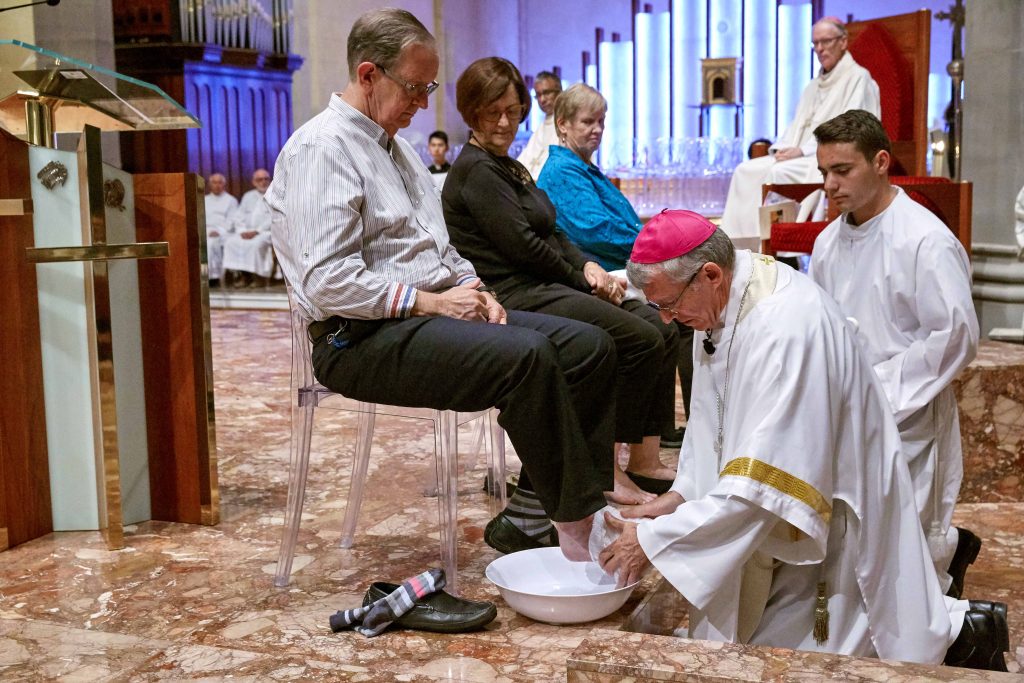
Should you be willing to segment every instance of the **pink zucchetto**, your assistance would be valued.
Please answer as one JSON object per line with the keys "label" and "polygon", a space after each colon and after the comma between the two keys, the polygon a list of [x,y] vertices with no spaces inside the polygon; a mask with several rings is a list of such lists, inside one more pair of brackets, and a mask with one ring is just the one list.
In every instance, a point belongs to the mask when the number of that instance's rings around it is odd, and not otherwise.
{"label": "pink zucchetto", "polygon": [[716,226],[700,214],[686,210],[671,210],[665,209],[646,223],[635,240],[630,261],[641,264],[655,264],[675,258],[690,252],[708,239],[716,231]]}

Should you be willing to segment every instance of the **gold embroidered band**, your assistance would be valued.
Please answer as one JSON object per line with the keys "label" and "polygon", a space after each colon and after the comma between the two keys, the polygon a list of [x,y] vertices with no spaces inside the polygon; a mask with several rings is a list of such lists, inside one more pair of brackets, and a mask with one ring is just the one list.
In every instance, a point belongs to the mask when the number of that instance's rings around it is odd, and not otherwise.
{"label": "gold embroidered band", "polygon": [[831,507],[828,501],[812,486],[806,482],[774,466],[752,458],[736,458],[728,463],[722,471],[719,477],[730,476],[737,476],[746,477],[765,484],[783,493],[804,503],[824,518],[827,523],[831,515]]}

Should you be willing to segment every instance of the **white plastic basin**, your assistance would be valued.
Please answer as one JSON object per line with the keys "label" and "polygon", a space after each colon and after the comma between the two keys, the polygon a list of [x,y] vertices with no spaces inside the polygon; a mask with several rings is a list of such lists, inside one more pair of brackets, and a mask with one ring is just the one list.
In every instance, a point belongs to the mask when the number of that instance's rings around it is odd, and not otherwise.
{"label": "white plastic basin", "polygon": [[496,586],[505,602],[517,612],[532,619],[553,624],[584,623],[602,618],[618,610],[630,596],[637,583],[617,589],[615,579],[604,572],[596,562],[571,562],[565,559],[560,549],[556,547],[522,551],[500,557],[489,564],[485,572],[486,577]]}

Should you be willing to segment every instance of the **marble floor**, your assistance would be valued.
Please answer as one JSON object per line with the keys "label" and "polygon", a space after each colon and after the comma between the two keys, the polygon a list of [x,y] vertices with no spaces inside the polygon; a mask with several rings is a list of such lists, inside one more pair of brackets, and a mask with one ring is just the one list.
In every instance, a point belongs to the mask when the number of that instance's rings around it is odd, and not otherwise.
{"label": "marble floor", "polygon": [[[99,532],[55,533],[0,554],[0,681],[134,681],[165,680],[539,681],[566,680],[566,658],[590,635],[631,625],[653,633],[669,633],[680,615],[671,609],[646,611],[644,620],[632,614],[658,590],[659,576],[649,574],[622,609],[598,623],[558,627],[535,622],[511,612],[483,576],[484,566],[498,555],[481,541],[489,509],[481,469],[467,470],[460,479],[460,577],[465,596],[498,602],[498,618],[483,632],[453,636],[394,631],[372,639],[330,631],[327,618],[337,610],[358,605],[370,580],[399,580],[437,564],[436,501],[421,494],[434,441],[427,425],[379,417],[366,494],[354,548],[338,549],[355,419],[330,410],[318,411],[304,513],[291,586],[283,590],[272,586],[286,496],[289,435],[288,347],[287,314],[277,311],[215,310],[213,324],[221,521],[215,528],[150,521],[127,529],[125,550],[107,551]],[[1024,502],[961,504],[956,521],[980,534],[986,543],[967,580],[969,595],[1010,603],[1011,671],[1021,671],[1024,660]]]}

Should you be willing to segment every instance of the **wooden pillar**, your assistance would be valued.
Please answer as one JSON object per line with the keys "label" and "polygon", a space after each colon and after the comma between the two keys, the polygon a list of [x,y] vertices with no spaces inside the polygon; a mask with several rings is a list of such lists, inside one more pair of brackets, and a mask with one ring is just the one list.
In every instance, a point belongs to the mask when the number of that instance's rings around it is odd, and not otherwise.
{"label": "wooden pillar", "polygon": [[212,525],[219,521],[219,497],[214,429],[213,390],[208,286],[207,282],[203,179],[191,173],[135,174],[136,235],[139,241],[167,241],[170,251],[167,259],[141,261],[138,269],[141,307],[152,519]]}
{"label": "wooden pillar", "polygon": [[36,275],[36,266],[26,260],[26,249],[34,246],[28,150],[27,144],[0,130],[0,192],[0,289],[0,309],[3,319],[0,329],[0,482],[0,551],[52,532],[52,520]]}

